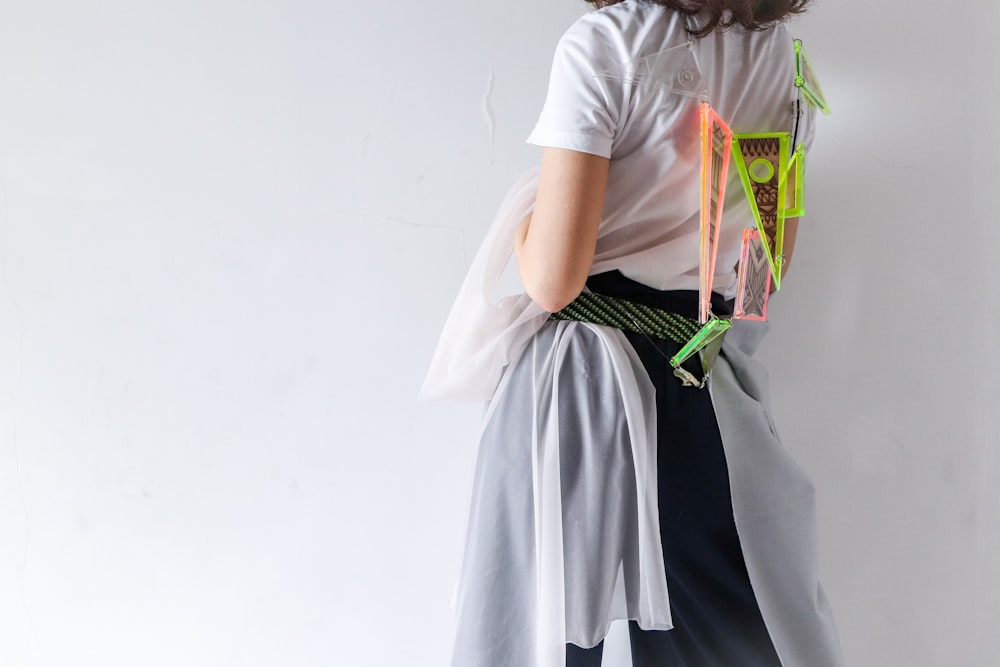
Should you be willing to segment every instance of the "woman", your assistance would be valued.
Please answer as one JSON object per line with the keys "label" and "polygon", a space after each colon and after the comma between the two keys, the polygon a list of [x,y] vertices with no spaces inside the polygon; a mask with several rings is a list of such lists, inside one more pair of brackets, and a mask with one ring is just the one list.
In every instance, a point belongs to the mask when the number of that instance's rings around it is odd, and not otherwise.
{"label": "woman", "polygon": [[[794,131],[807,146],[812,138],[812,111],[801,112],[795,87],[793,45],[780,20],[803,9],[806,0],[628,0],[602,3],[570,28],[557,46],[545,108],[529,141],[545,148],[540,173],[531,172],[513,186],[449,317],[422,396],[487,398],[459,597],[453,667],[582,667],[598,664],[610,620],[629,619],[633,665],[681,667],[834,667],[842,663],[835,627],[817,578],[812,484],[777,440],[768,408],[766,372],[751,358],[765,325],[739,320],[728,334],[703,388],[682,385],[668,363],[685,337],[658,333],[636,321],[650,315],[689,323],[698,313],[700,206],[699,107],[705,98],[736,133]],[[734,295],[741,233],[754,223],[748,201],[731,169],[719,242],[713,311],[721,315]],[[494,302],[491,293],[512,250],[526,293]],[[618,326],[565,309],[585,291],[620,316]],[[703,375],[705,354],[684,364],[692,376]],[[785,244],[785,267],[794,243],[794,223],[789,221]]]}

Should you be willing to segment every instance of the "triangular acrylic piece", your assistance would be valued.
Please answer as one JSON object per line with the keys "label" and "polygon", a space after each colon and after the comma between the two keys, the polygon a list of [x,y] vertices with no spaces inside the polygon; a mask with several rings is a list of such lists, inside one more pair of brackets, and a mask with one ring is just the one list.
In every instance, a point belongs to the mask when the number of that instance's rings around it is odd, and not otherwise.
{"label": "triangular acrylic piece", "polygon": [[771,273],[765,249],[765,244],[757,229],[744,229],[738,276],[738,287],[733,318],[738,319],[761,321],[766,320],[768,301],[771,284]]}
{"label": "triangular acrylic piece", "polygon": [[829,115],[831,110],[828,101],[823,93],[814,70],[806,53],[801,40],[795,39],[795,46],[796,68],[795,86],[803,91],[805,97],[811,104],[821,110],[824,114]]}
{"label": "triangular acrylic piece", "polygon": [[766,239],[765,248],[776,289],[780,289],[781,270],[787,197],[787,177],[789,165],[789,146],[792,138],[788,132],[773,133],[739,134],[733,135],[733,153],[735,162],[761,236]]}
{"label": "triangular acrylic piece", "polygon": [[596,77],[624,82],[631,85],[664,90],[701,99],[708,99],[708,89],[693,49],[693,41],[681,44],[595,74]]}
{"label": "triangular acrylic piece", "polygon": [[785,218],[800,217],[805,216],[804,199],[804,189],[805,149],[804,145],[798,144],[792,154],[786,176],[786,198],[784,214]]}
{"label": "triangular acrylic piece", "polygon": [[676,355],[669,360],[670,365],[676,370],[689,358],[707,346],[724,333],[732,326],[732,321],[727,319],[714,318],[706,323],[692,339],[680,349]]}
{"label": "triangular acrylic piece", "polygon": [[726,183],[731,153],[732,131],[708,103],[702,103],[700,112],[702,168],[701,186],[700,291],[699,323],[704,324],[712,317],[711,300]]}

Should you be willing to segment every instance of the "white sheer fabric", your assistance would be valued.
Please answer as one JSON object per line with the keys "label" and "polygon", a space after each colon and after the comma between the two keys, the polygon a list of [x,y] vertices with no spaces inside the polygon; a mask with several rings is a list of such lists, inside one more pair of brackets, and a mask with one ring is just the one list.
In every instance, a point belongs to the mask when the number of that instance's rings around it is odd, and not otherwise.
{"label": "white sheer fabric", "polygon": [[589,648],[603,640],[613,619],[635,619],[643,628],[665,630],[671,627],[668,595],[657,517],[655,396],[638,357],[618,330],[574,322],[549,322],[535,335],[500,384],[486,414],[480,446],[458,604],[458,628],[452,663],[455,667],[548,666],[564,665],[566,642]]}
{"label": "white sheer fabric", "polygon": [[[585,647],[599,643],[613,619],[634,619],[647,629],[669,629],[671,622],[657,516],[655,398],[642,364],[619,331],[573,322],[549,323],[548,314],[523,294],[496,299],[492,296],[512,255],[514,230],[534,206],[538,172],[535,168],[515,181],[474,261],[447,320],[420,398],[467,398],[490,401],[482,438],[459,597],[459,625],[452,665],[465,667],[509,665],[520,667],[563,665],[567,641]],[[518,441],[528,429],[504,429],[504,425],[531,423],[532,442]],[[614,502],[594,489],[615,490]],[[505,367],[514,371],[500,381]]]}
{"label": "white sheer fabric", "polygon": [[497,299],[495,294],[502,275],[513,254],[514,234],[517,225],[533,210],[538,186],[538,168],[533,168],[516,180],[503,202],[472,264],[446,321],[420,395],[425,400],[448,398],[487,402],[493,395],[503,371],[550,315],[524,294]]}

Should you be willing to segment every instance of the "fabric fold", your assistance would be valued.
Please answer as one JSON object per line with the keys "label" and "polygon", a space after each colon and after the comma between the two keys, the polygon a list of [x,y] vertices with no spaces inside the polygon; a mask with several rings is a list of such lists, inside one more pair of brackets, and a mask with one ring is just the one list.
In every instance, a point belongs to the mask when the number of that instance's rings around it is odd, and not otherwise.
{"label": "fabric fold", "polygon": [[492,397],[504,368],[513,360],[531,337],[544,324],[549,314],[524,294],[498,298],[495,292],[513,253],[516,226],[533,210],[537,190],[539,169],[536,167],[526,172],[515,181],[499,208],[498,212],[471,265],[446,321],[423,386],[419,395],[420,400],[453,399],[487,401]]}
{"label": "fabric fold", "polygon": [[[672,626],[657,511],[655,395],[640,362],[619,331],[579,322],[546,322],[503,376],[487,411],[482,434],[458,602],[458,627],[452,664],[456,667],[557,667],[564,663],[566,642],[589,648],[604,639],[613,620],[634,620],[644,629],[666,630]],[[511,423],[531,426],[511,430]]]}

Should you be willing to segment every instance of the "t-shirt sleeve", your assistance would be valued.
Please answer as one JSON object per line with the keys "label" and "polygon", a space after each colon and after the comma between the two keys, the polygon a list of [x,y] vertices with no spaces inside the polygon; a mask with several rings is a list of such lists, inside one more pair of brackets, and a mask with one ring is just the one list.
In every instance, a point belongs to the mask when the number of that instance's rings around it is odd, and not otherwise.
{"label": "t-shirt sleeve", "polygon": [[608,31],[586,17],[572,26],[558,43],[553,61],[546,100],[538,122],[527,141],[533,145],[568,149],[610,158],[619,118],[622,82],[598,74],[615,67],[614,45]]}

